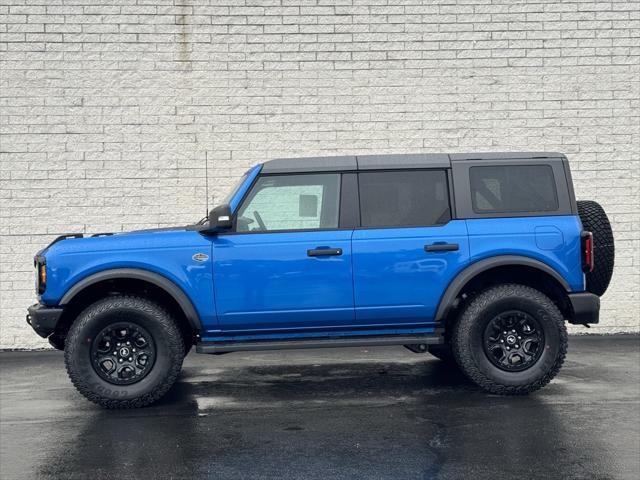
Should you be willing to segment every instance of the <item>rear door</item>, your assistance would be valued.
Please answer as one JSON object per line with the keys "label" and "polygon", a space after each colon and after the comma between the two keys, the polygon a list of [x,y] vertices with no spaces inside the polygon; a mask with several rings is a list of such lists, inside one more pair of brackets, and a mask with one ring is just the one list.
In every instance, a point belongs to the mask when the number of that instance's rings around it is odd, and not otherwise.
{"label": "rear door", "polygon": [[263,331],[282,329],[315,329],[329,326],[352,325],[354,318],[351,242],[353,224],[344,227],[345,219],[340,210],[343,177],[350,176],[355,187],[355,174],[325,173],[260,175],[238,209],[235,232],[216,236],[213,247],[215,299],[220,327],[226,331]]}
{"label": "rear door", "polygon": [[452,220],[448,172],[444,169],[423,170],[369,171],[358,173],[361,227],[354,231],[352,245],[354,277],[355,322],[360,325],[396,325],[427,324],[433,321],[440,298],[448,285],[469,260],[469,249],[465,220]]}

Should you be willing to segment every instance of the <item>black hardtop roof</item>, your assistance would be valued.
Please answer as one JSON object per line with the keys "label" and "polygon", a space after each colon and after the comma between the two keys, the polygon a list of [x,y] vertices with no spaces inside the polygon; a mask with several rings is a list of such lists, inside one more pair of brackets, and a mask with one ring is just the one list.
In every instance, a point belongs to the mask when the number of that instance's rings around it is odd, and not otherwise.
{"label": "black hardtop roof", "polygon": [[355,171],[393,169],[424,168],[451,168],[451,162],[475,160],[524,160],[554,158],[565,158],[564,154],[556,152],[479,152],[475,153],[435,154],[391,154],[317,157],[283,158],[275,159],[265,162],[262,169],[262,173],[300,173],[326,171]]}

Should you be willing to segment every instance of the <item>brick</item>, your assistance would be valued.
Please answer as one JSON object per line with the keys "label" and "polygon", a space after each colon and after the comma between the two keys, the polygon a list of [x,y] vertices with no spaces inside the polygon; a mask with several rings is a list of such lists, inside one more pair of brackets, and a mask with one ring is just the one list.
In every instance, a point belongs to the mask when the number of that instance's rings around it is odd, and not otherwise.
{"label": "brick", "polygon": [[65,231],[118,231],[192,222],[201,218],[206,201],[203,154],[209,152],[209,196],[222,197],[229,186],[252,164],[274,156],[362,153],[491,150],[558,150],[570,156],[578,198],[600,201],[610,214],[616,238],[617,266],[611,287],[602,300],[602,320],[590,332],[639,331],[640,292],[639,219],[640,67],[638,2],[585,0],[577,2],[438,2],[396,0],[245,2],[226,0],[170,3],[162,0],[74,0],[73,5],[50,5],[44,1],[20,2],[0,7],[0,297],[0,348],[41,348],[46,344],[24,326],[24,310],[33,301],[32,254]]}

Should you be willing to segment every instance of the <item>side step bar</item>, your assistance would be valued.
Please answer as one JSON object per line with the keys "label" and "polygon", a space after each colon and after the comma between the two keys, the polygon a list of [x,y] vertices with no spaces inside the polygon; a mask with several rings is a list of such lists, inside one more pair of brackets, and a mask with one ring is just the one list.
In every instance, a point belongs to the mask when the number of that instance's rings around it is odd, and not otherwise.
{"label": "side step bar", "polygon": [[253,351],[321,348],[351,347],[420,344],[443,344],[443,336],[439,333],[428,335],[391,335],[363,337],[348,337],[280,340],[260,341],[206,342],[201,342],[196,345],[196,353],[211,354],[241,351]]}

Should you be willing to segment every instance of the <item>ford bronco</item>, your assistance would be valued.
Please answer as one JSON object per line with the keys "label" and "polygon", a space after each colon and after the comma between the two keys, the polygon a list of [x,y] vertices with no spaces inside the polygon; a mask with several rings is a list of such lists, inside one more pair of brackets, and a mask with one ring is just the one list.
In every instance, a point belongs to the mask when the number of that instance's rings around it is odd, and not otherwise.
{"label": "ford bronco", "polygon": [[66,368],[73,385],[88,399],[110,409],[150,405],[168,391],[179,374],[185,354],[194,346],[197,352],[207,354],[278,349],[353,346],[403,345],[416,354],[427,352],[461,369],[471,381],[493,394],[525,394],[543,387],[558,373],[567,352],[566,322],[586,325],[598,322],[600,300],[610,281],[614,259],[613,235],[606,214],[596,202],[576,202],[568,161],[561,153],[510,153],[379,155],[270,160],[247,171],[225,200],[196,225],[122,233],[62,235],[35,256],[37,303],[29,308],[27,320],[33,329],[64,353]]}

